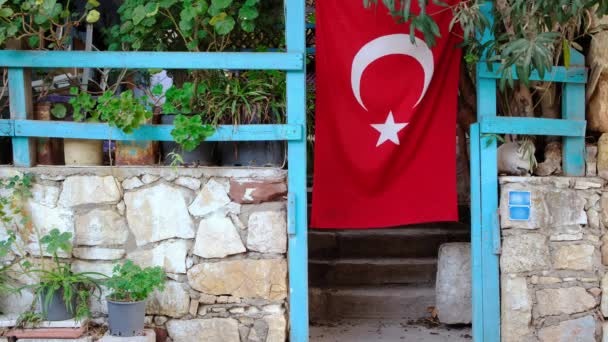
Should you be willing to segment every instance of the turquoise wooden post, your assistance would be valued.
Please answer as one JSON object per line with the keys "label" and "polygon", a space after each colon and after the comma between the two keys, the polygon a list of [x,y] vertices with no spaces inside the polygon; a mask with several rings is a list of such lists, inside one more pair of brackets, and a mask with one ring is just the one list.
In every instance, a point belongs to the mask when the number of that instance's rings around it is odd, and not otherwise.
{"label": "turquoise wooden post", "polygon": [[[301,342],[308,341],[309,335],[308,292],[308,257],[307,228],[306,158],[306,74],[305,65],[299,70],[287,72],[287,123],[301,125],[303,132],[301,139],[289,141],[288,146],[288,188],[290,192],[288,210],[290,219],[288,259],[289,257],[290,315],[291,324],[290,337],[290,342]],[[286,1],[286,33],[287,51],[297,53],[305,56],[306,51],[305,32],[305,1]]]}
{"label": "turquoise wooden post", "polygon": [[[563,156],[562,161],[564,174],[567,176],[585,176],[585,164],[584,155],[585,144],[584,135],[576,137],[567,137],[563,138],[562,154]],[[575,120],[585,122],[585,83],[567,83],[563,85],[562,104],[562,115],[563,119]],[[585,58],[581,53],[571,48],[571,62],[572,66],[585,67]]]}
{"label": "turquoise wooden post", "polygon": [[480,133],[479,123],[470,125],[470,169],[471,187],[470,191],[471,201],[471,255],[472,287],[472,309],[473,335],[475,340],[478,341],[482,339],[484,330],[483,317],[483,282],[482,247],[481,218],[481,188]]}
{"label": "turquoise wooden post", "polygon": [[[475,290],[473,296],[476,297],[473,317],[474,337],[475,341],[494,342],[500,341],[500,304],[498,251],[496,247],[500,240],[500,234],[496,242],[496,235],[498,228],[497,215],[498,201],[497,140],[493,137],[487,136],[481,138],[479,145],[480,153],[479,157],[480,163],[479,179],[471,182],[480,182],[480,209],[481,219],[478,225],[472,227],[476,241],[471,240],[481,255],[481,268],[474,270],[473,281]],[[477,77],[477,96],[478,120],[482,121],[486,118],[495,118],[497,113],[496,96],[496,80]]]}
{"label": "turquoise wooden post", "polygon": [[[22,68],[8,68],[8,74],[10,113],[11,119],[30,119],[32,114],[31,93],[31,86],[28,85],[30,81],[26,70]],[[35,163],[35,143],[33,139],[29,139],[25,137],[13,137],[12,141],[14,166],[29,167]]]}

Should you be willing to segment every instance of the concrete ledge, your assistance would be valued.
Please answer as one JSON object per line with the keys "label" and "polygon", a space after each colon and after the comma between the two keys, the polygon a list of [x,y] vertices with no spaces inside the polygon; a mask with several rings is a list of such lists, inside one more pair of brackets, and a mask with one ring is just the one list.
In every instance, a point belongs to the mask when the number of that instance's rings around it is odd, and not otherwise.
{"label": "concrete ledge", "polygon": [[29,168],[15,167],[7,165],[0,165],[0,178],[13,176],[16,172],[38,174],[57,177],[59,181],[65,177],[75,175],[94,175],[105,176],[109,175],[119,178],[128,178],[145,174],[158,176],[164,178],[186,176],[198,178],[203,176],[210,177],[253,178],[275,178],[280,179],[285,178],[287,174],[287,170],[277,168],[251,167],[181,167],[175,168],[168,166],[155,165],[153,166],[81,166],[83,167],[61,165],[57,166],[38,166]]}

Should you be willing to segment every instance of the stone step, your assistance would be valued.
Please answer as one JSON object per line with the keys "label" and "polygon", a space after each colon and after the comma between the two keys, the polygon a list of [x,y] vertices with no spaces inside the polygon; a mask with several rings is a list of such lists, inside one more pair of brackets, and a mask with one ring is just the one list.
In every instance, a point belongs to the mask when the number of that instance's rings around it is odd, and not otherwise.
{"label": "stone step", "polygon": [[341,258],[403,257],[401,258],[437,257],[439,246],[444,243],[451,242],[470,242],[470,231],[468,226],[455,223],[443,223],[438,228],[437,224],[421,227],[409,228],[351,230],[309,230],[309,254],[310,258],[328,259]]}
{"label": "stone step", "polygon": [[310,313],[312,321],[328,321],[349,318],[368,318],[415,319],[429,316],[428,307],[434,306],[435,298],[435,292],[433,287],[391,286],[362,286],[358,287],[318,288],[311,288],[309,292],[310,296]]}
{"label": "stone step", "polygon": [[317,259],[309,259],[309,283],[314,286],[366,285],[393,284],[422,284],[433,285],[436,276],[437,262],[437,258],[375,258],[371,259],[337,259],[333,260]]}

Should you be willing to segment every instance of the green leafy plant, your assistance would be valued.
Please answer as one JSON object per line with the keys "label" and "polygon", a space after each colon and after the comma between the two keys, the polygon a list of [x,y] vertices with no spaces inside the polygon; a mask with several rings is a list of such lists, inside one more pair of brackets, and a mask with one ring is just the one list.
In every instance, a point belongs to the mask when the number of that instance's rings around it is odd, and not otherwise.
{"label": "green leafy plant", "polygon": [[[584,35],[598,32],[597,28],[591,26],[588,22],[593,10],[598,17],[608,14],[608,2],[603,0],[548,1],[542,0],[513,0],[497,1],[475,0],[462,1],[450,6],[438,0],[433,0],[433,4],[438,4],[446,7],[436,11],[451,10],[455,13],[450,27],[459,24],[463,29],[466,61],[474,63],[481,60],[500,63],[501,87],[508,83],[513,87],[512,67],[515,67],[517,76],[527,85],[532,72],[536,70],[541,77],[562,59],[565,65],[569,66],[570,47],[582,50],[576,40]],[[412,41],[416,31],[422,32],[426,43],[433,47],[440,33],[431,13],[428,9],[429,0],[417,0],[418,9],[415,10],[411,0],[363,0],[363,5],[368,8],[382,3],[395,20],[409,25]],[[494,20],[492,25],[482,6],[490,2],[493,6],[492,16]],[[486,29],[494,35],[486,42],[479,41]],[[488,58],[482,58],[485,52]]]}
{"label": "green leafy plant", "polygon": [[[71,87],[70,94],[74,96],[68,100],[73,109],[73,117],[74,121],[81,122],[81,121],[94,122],[104,121],[126,133],[130,133],[151,118],[154,113],[147,109],[142,99],[136,98],[131,90],[124,91],[119,96],[115,96],[110,90],[106,91],[100,96],[95,98],[90,94],[75,87]],[[64,118],[68,110],[64,104],[59,103],[54,105],[51,110],[51,114],[59,118]]]}
{"label": "green leafy plant", "polygon": [[74,27],[87,23],[93,23],[99,20],[100,14],[95,8],[99,6],[99,2],[95,0],[88,1],[83,12],[74,12],[74,4],[70,5],[70,1],[46,0],[0,0],[0,47],[4,46],[9,39],[26,40],[30,48],[37,49],[63,50],[70,44]]}
{"label": "green leafy plant", "polygon": [[110,29],[108,35],[111,42],[110,49],[175,51],[180,50],[197,51],[220,51],[228,46],[231,34],[236,31],[251,32],[255,30],[260,11],[261,0],[124,0],[118,11],[121,18],[121,24]]}
{"label": "green leafy plant", "polygon": [[[90,311],[88,306],[89,300],[96,290],[100,295],[101,293],[100,282],[107,277],[101,273],[93,272],[84,272],[76,273],[71,270],[71,266],[67,263],[61,262],[58,255],[60,251],[71,253],[72,243],[72,234],[68,232],[61,232],[57,229],[52,229],[50,233],[44,236],[40,239],[40,243],[45,246],[45,251],[52,255],[52,259],[54,263],[52,269],[40,268],[30,268],[28,272],[39,275],[40,279],[38,284],[24,287],[33,287],[38,297],[42,299],[43,316],[47,311],[49,306],[54,295],[57,291],[62,291],[63,299],[68,312],[72,312],[77,320],[82,320],[83,318],[90,317]],[[76,307],[73,306],[73,299],[76,299]]]}
{"label": "green leafy plant", "polygon": [[104,284],[113,291],[108,298],[113,301],[132,302],[140,301],[145,299],[155,290],[164,290],[165,274],[161,267],[148,267],[143,269],[139,266],[135,264],[130,260],[126,260],[124,264],[115,265],[112,276]]}
{"label": "green leafy plant", "polygon": [[193,150],[202,143],[205,139],[214,134],[215,130],[212,125],[203,124],[202,119],[200,115],[187,116],[183,115],[178,115],[174,121],[174,129],[170,132],[176,142],[181,145],[184,150],[189,151]]}

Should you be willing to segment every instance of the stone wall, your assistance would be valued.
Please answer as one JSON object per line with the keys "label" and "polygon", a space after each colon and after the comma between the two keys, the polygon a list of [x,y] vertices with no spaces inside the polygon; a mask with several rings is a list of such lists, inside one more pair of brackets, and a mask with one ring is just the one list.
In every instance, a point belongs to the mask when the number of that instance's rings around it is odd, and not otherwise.
{"label": "stone wall", "polygon": [[[501,185],[500,206],[500,223],[502,235],[502,253],[500,258],[501,278],[501,332],[503,342],[608,341],[602,334],[608,333],[608,326],[603,323],[604,317],[608,317],[608,278],[605,274],[605,267],[608,263],[608,248],[601,246],[608,241],[608,189],[604,180],[600,178],[536,177],[504,177],[499,180]],[[509,220],[508,191],[531,191],[531,211],[529,221],[513,221]]]}
{"label": "stone wall", "polygon": [[[18,169],[6,167],[0,169],[1,179],[23,172],[34,173],[33,195],[27,204],[33,226],[43,234],[54,228],[73,233],[73,253],[69,256],[75,271],[95,271],[110,275],[114,263],[128,258],[143,266],[162,266],[167,273],[166,290],[162,293],[155,293],[148,301],[146,322],[151,326],[165,329],[174,341],[264,341],[273,342],[286,340],[288,286],[287,282],[286,173],[279,169],[211,168],[131,168],[125,167],[103,168],[46,168]],[[0,307],[6,313],[18,313],[28,309],[34,295],[25,290],[21,296],[5,296],[0,299]],[[33,256],[39,255],[36,239],[33,235],[26,245],[33,262],[41,262]],[[94,301],[91,306],[96,317],[103,317],[106,312],[105,302]],[[24,276],[16,276],[18,282],[24,284],[37,281]]]}

